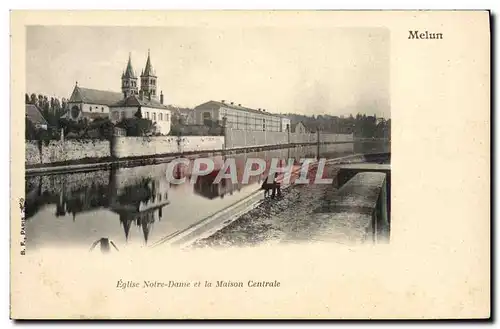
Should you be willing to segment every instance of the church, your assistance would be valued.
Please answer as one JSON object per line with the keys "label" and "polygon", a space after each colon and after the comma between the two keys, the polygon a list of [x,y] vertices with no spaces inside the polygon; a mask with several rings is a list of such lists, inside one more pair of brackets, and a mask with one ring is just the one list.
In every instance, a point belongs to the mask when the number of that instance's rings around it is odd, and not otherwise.
{"label": "church", "polygon": [[148,49],[148,55],[145,66],[140,75],[140,88],[138,82],[138,78],[133,68],[130,54],[127,65],[121,76],[121,92],[116,92],[84,88],[76,84],[68,103],[69,110],[65,115],[66,118],[77,121],[85,118],[92,120],[97,118],[108,117],[114,123],[126,118],[134,118],[140,108],[143,118],[151,120],[156,127],[156,131],[166,136],[170,132],[171,124],[171,111],[164,104],[164,97],[162,91],[158,96],[157,87],[157,77],[151,61],[150,53]]}

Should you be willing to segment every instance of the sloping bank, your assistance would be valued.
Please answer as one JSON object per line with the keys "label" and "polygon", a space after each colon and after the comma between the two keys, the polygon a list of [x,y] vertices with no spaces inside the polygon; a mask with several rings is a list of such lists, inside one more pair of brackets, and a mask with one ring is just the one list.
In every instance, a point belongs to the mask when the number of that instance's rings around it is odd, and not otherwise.
{"label": "sloping bank", "polygon": [[[283,242],[289,240],[313,240],[312,233],[321,230],[320,223],[324,223],[324,214],[318,213],[318,210],[323,208],[330,198],[329,194],[334,190],[331,184],[323,185],[296,185],[283,187],[283,197],[279,199],[264,199],[262,190],[258,190],[246,198],[212,215],[184,230],[177,232],[158,241],[152,246],[170,245],[189,248],[248,245],[263,243]],[[357,154],[327,161],[327,166],[325,167],[326,177],[336,177],[336,169],[335,164],[365,162],[367,157],[374,157],[374,155],[365,155]],[[359,233],[354,232],[356,223],[351,217],[345,225],[354,226],[345,231],[344,238],[349,240],[356,239],[363,240],[366,235],[364,222],[358,224]],[[315,175],[314,165],[312,164],[310,174]],[[317,223],[309,221],[312,216],[317,218]],[[298,175],[300,168],[291,174]],[[343,232],[342,228],[335,232]]]}

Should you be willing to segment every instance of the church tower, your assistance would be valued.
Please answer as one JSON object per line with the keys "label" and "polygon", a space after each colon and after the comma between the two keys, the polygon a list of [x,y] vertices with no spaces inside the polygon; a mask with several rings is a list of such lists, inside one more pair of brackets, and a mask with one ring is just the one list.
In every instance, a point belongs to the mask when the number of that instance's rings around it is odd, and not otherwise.
{"label": "church tower", "polygon": [[141,77],[141,94],[145,97],[151,97],[151,99],[157,99],[157,78],[154,71],[150,58],[150,52],[148,49],[148,55],[145,68],[142,72]]}
{"label": "church tower", "polygon": [[127,66],[125,71],[123,72],[121,80],[122,80],[122,92],[125,98],[126,98],[133,95],[137,95],[138,93],[137,76],[136,76],[132,66],[130,52]]}

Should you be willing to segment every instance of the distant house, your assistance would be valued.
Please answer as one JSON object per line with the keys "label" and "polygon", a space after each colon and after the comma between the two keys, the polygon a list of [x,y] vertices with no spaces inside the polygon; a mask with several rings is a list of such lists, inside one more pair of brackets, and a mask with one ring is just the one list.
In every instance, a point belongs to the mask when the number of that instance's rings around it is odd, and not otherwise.
{"label": "distant house", "polygon": [[134,118],[140,107],[141,109],[142,118],[151,120],[159,128],[158,132],[165,135],[169,133],[171,129],[171,112],[168,107],[162,104],[163,96],[160,101],[150,96],[146,97],[140,91],[139,96],[133,95],[126,98],[110,106],[110,120],[114,123],[126,118]]}
{"label": "distant house", "polygon": [[292,124],[291,127],[291,132],[294,133],[308,133],[309,131],[305,125],[301,120],[300,122]]}
{"label": "distant house", "polygon": [[48,124],[46,120],[43,116],[40,109],[39,109],[37,105],[31,104],[26,104],[25,107],[25,114],[27,119],[34,124],[34,126],[38,129],[45,129],[45,131],[48,127]]}
{"label": "distant house", "polygon": [[68,108],[69,110],[63,117],[68,119],[77,121],[86,118],[93,120],[97,118],[104,118],[109,117],[110,110],[110,106],[118,102],[123,99],[123,93],[93,89],[83,88],[76,85],[68,102]]}
{"label": "distant house", "polygon": [[194,110],[187,108],[177,108],[177,110],[176,111],[179,118],[182,118],[183,122],[188,125],[190,124],[194,124],[194,120],[193,113],[194,115]]}

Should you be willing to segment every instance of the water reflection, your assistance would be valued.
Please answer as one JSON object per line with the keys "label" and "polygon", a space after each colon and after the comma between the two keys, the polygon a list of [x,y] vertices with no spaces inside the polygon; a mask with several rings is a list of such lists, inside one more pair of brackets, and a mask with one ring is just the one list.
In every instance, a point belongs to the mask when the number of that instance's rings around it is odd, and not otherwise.
{"label": "water reflection", "polygon": [[[167,164],[59,175],[49,175],[26,177],[26,188],[27,248],[37,249],[46,246],[81,245],[87,248],[94,242],[104,237],[116,242],[119,248],[131,244],[146,245],[174,232],[181,230],[214,213],[244,198],[259,189],[262,177],[252,176],[247,184],[242,183],[245,164],[248,157],[256,157],[264,159],[269,168],[272,158],[293,158],[298,165],[301,158],[317,157],[317,147],[309,146],[254,153],[245,153],[228,156],[235,159],[237,182],[224,177],[215,185],[214,181],[226,158],[222,156],[213,157],[217,168],[212,174],[198,177],[191,185],[190,180],[189,168],[179,166],[174,169],[174,178],[187,178],[184,184],[171,184],[166,177]],[[343,149],[335,145],[327,145],[320,149],[321,156],[332,158],[353,153],[352,147]]]}

